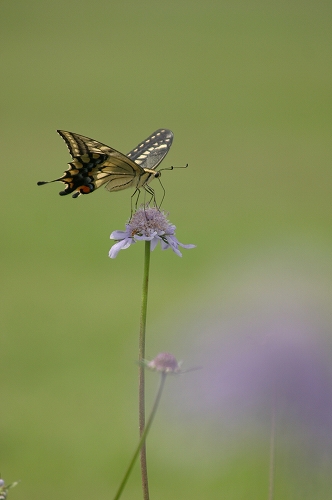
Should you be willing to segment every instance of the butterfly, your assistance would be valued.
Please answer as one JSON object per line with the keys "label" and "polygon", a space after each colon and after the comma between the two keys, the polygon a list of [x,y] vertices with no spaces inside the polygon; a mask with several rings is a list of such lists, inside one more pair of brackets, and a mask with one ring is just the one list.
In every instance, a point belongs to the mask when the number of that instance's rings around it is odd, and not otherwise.
{"label": "butterfly", "polygon": [[155,178],[160,177],[161,172],[156,169],[168,152],[172,144],[173,134],[169,129],[158,129],[146,139],[139,144],[126,155],[96,140],[71,132],[61,130],[57,131],[66,143],[73,161],[69,163],[69,167],[62,176],[51,181],[39,181],[37,185],[43,185],[52,182],[63,182],[66,186],[64,190],[59,192],[61,196],[71,194],[74,199],[83,194],[89,194],[104,184],[109,192],[122,190],[131,187],[135,188],[135,192],[143,188],[154,197],[154,191],[148,184]]}

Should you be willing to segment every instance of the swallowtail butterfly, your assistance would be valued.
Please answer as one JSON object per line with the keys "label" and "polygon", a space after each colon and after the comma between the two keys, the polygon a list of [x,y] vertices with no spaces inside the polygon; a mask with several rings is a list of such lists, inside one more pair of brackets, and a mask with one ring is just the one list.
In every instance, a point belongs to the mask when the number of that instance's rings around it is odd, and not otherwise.
{"label": "swallowtail butterfly", "polygon": [[50,181],[39,181],[37,185],[43,185],[52,182],[62,182],[67,186],[58,194],[65,195],[72,194],[74,199],[82,194],[89,194],[102,185],[109,191],[118,191],[131,187],[137,190],[143,188],[151,194],[155,193],[148,185],[152,179],[160,177],[161,172],[156,169],[170,149],[173,139],[173,133],[167,129],[158,129],[135,148],[125,155],[106,145],[90,138],[63,130],[58,130],[59,135],[63,138],[67,145],[73,161],[69,163],[69,167],[60,178]]}

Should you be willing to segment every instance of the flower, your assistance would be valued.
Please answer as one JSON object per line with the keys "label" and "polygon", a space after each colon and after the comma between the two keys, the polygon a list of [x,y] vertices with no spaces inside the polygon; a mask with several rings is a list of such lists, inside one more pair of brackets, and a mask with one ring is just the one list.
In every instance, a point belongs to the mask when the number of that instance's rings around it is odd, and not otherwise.
{"label": "flower", "polygon": [[141,206],[134,214],[130,220],[126,225],[126,231],[115,230],[109,237],[117,241],[110,250],[109,255],[110,258],[115,258],[120,250],[126,249],[131,245],[139,241],[143,240],[151,242],[151,250],[154,250],[159,241],[163,250],[170,248],[181,258],[182,255],[178,247],[190,249],[195,247],[195,245],[189,244],[185,245],[179,242],[175,235],[176,226],[172,225],[167,219],[167,214],[153,207]]}
{"label": "flower", "polygon": [[0,478],[0,499],[5,499],[7,498],[8,490],[11,488],[16,486],[19,482],[19,481],[14,482],[10,484],[7,486],[5,486],[5,484],[4,480]]}
{"label": "flower", "polygon": [[159,353],[151,362],[145,361],[146,367],[160,372],[169,373],[178,373],[182,370],[180,367],[181,363],[178,363],[175,357],[171,353],[166,352]]}

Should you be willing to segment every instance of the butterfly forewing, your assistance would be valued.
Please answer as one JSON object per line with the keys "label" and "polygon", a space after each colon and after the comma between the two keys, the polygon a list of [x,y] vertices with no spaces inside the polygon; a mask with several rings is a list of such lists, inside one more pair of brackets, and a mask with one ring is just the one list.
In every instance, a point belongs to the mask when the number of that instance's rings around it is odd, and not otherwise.
{"label": "butterfly forewing", "polygon": [[62,138],[63,138],[67,145],[70,153],[73,158],[79,156],[89,153],[94,152],[99,153],[101,152],[109,154],[116,150],[108,146],[95,140],[78,134],[66,131],[60,130],[56,130]]}
{"label": "butterfly forewing", "polygon": [[137,163],[143,168],[154,169],[159,165],[168,152],[172,144],[173,138],[173,133],[167,129],[158,129],[146,139],[138,145],[126,155],[131,159]]}
{"label": "butterfly forewing", "polygon": [[[62,130],[57,131],[66,142],[73,161],[69,163],[69,167],[60,178],[49,182],[61,181],[67,186],[58,194],[62,195],[73,193],[73,198],[83,194],[88,194],[104,184],[108,191],[117,191],[131,187],[137,189],[144,187],[155,177],[159,175],[155,170],[169,150],[173,139],[173,133],[166,129],[159,129],[152,134],[135,148],[127,156],[106,145],[88,137]],[[44,181],[37,184],[41,185],[48,182]]]}

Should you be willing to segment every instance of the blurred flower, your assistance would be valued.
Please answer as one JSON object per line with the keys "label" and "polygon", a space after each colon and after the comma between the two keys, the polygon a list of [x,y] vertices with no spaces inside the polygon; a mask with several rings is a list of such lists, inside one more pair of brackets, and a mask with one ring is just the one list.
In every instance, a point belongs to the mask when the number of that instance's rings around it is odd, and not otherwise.
{"label": "blurred flower", "polygon": [[[186,335],[186,344],[180,347],[190,359],[195,357],[194,349],[205,368],[193,387],[190,380],[184,379],[182,383],[186,393],[186,407],[189,415],[196,414],[205,418],[214,418],[217,426],[224,425],[224,436],[231,436],[230,429],[234,430],[233,436],[242,431],[269,429],[273,406],[278,415],[279,439],[297,446],[296,439],[302,442],[301,448],[303,453],[305,441],[309,447],[315,446],[332,459],[332,361],[330,290],[326,288],[323,274],[319,279],[306,278],[304,272],[298,276],[293,269],[296,264],[286,262],[281,266],[278,260],[276,271],[270,262],[268,268],[260,262],[246,274],[241,268],[240,277],[232,273],[234,287],[224,284],[216,272],[216,286],[210,284],[209,301],[200,299],[204,306],[195,305],[196,312]],[[183,408],[184,401],[179,394],[178,406]],[[231,290],[228,299],[224,290],[227,285]],[[314,266],[308,264],[310,274]]]}
{"label": "blurred flower", "polygon": [[175,235],[176,226],[170,224],[166,217],[166,214],[153,207],[140,207],[134,214],[126,226],[126,231],[117,230],[112,232],[110,238],[117,241],[110,250],[109,255],[110,258],[115,258],[120,250],[126,249],[131,245],[139,241],[143,240],[151,242],[151,250],[154,250],[159,241],[163,250],[170,248],[181,258],[182,255],[178,247],[189,249],[194,248],[196,245],[189,244],[185,245],[179,242]]}
{"label": "blurred flower", "polygon": [[178,363],[175,357],[171,354],[167,352],[160,353],[150,362],[146,361],[145,364],[149,369],[154,370],[161,372],[168,373],[178,373],[182,370],[180,367],[181,363]]}
{"label": "blurred flower", "polygon": [[11,488],[15,487],[18,483],[19,481],[14,482],[10,484],[7,486],[5,486],[5,484],[4,480],[0,478],[0,498],[1,500],[5,500],[7,498],[8,490]]}

